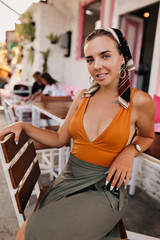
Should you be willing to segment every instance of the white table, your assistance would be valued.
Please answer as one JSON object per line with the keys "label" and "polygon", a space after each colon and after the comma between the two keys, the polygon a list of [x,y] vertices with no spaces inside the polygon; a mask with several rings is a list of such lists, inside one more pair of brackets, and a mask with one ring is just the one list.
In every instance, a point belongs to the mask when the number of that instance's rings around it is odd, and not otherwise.
{"label": "white table", "polygon": [[[31,121],[32,117],[32,104],[30,103],[24,103],[22,104],[12,104],[15,111],[15,113],[17,117],[18,121],[23,121],[31,123],[32,119]],[[27,119],[27,117],[24,118],[24,114],[26,114],[27,113],[29,115]]]}

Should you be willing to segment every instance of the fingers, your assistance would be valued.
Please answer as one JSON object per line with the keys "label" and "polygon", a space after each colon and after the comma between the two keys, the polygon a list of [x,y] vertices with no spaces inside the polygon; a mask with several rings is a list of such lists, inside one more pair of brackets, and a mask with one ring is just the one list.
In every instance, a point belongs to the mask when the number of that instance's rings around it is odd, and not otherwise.
{"label": "fingers", "polygon": [[128,171],[126,174],[125,186],[127,186],[129,184],[131,173],[131,171]]}
{"label": "fingers", "polygon": [[0,141],[4,140],[4,137],[8,135],[10,132],[11,131],[7,131],[9,130],[5,127],[0,133]]}
{"label": "fingers", "polygon": [[18,145],[19,139],[22,129],[20,126],[20,124],[18,125],[14,124],[12,128],[12,125],[10,131],[11,132],[15,134],[14,140],[16,144],[17,145]]}
{"label": "fingers", "polygon": [[105,185],[107,185],[111,180],[116,171],[116,169],[114,168],[110,168],[108,172],[108,175],[107,176]]}
{"label": "fingers", "polygon": [[9,133],[14,133],[15,135],[14,140],[17,145],[18,143],[20,134],[21,134],[22,129],[21,125],[16,123],[17,124],[13,124],[6,127],[0,132],[0,141],[2,141],[6,135],[11,134]]}
{"label": "fingers", "polygon": [[20,133],[22,132],[18,132],[18,134],[16,131],[14,140],[16,144],[17,145],[18,145]]}
{"label": "fingers", "polygon": [[127,172],[126,170],[120,171],[112,169],[111,169],[112,170],[108,172],[108,175],[106,179],[106,186],[110,181],[110,191],[112,191],[115,187],[116,185],[116,190],[118,190],[121,186],[124,182],[125,184],[125,186],[123,187],[127,188],[127,186],[129,183],[131,173],[132,172],[128,170]]}

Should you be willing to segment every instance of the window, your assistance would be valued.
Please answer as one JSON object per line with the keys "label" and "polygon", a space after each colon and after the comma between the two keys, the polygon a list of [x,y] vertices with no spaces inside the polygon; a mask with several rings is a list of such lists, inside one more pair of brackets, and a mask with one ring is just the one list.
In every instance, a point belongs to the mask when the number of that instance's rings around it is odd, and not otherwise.
{"label": "window", "polygon": [[104,0],[90,0],[83,2],[80,6],[80,10],[79,29],[78,48],[77,54],[77,58],[80,59],[84,57],[83,50],[83,44],[84,40],[88,34],[94,30],[94,29],[102,27],[102,23],[103,17],[102,18],[104,7]]}

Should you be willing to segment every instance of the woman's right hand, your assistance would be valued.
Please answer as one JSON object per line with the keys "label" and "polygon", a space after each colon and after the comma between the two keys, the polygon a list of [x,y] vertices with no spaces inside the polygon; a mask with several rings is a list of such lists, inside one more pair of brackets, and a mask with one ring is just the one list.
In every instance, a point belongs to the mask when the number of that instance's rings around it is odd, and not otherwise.
{"label": "woman's right hand", "polygon": [[12,124],[2,129],[2,131],[0,133],[0,141],[2,141],[6,135],[8,135],[10,133],[14,133],[15,135],[15,136],[14,140],[16,144],[18,144],[19,138],[20,135],[23,129],[23,122],[19,122]]}

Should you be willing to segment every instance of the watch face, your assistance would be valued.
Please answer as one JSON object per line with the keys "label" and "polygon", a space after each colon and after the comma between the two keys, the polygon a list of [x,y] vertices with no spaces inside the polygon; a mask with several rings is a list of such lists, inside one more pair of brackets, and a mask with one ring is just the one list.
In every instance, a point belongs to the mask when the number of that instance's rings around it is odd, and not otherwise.
{"label": "watch face", "polygon": [[135,146],[138,152],[142,151],[141,150],[141,147],[137,144]]}

